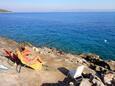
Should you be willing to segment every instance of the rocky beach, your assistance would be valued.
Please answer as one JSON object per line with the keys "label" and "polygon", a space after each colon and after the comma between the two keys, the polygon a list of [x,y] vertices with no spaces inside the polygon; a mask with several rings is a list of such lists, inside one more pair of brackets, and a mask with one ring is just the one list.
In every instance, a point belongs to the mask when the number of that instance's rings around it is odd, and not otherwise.
{"label": "rocky beach", "polygon": [[[36,47],[33,45],[29,43],[19,43],[13,40],[7,38],[1,37],[0,38],[0,65],[6,67],[6,69],[0,67],[0,86],[71,86],[70,84],[71,80],[67,75],[69,71],[70,70],[74,70],[81,65],[84,65],[85,67],[83,73],[82,72],[83,78],[81,82],[80,82],[79,86],[115,86],[115,61],[113,60],[105,60],[101,59],[99,55],[94,54],[90,53],[86,54],[85,53],[78,55],[74,55],[70,53],[66,53],[62,51],[58,51],[58,50],[54,48],[42,47]],[[34,70],[23,65],[19,74],[16,70],[17,65],[14,62],[10,61],[8,62],[8,57],[7,59],[4,55],[5,52],[3,50],[4,48],[11,51],[15,52],[16,48],[18,48],[20,44],[24,44],[26,46],[31,50],[44,61],[44,62],[43,66],[41,70]],[[10,65],[9,63],[10,62]]]}

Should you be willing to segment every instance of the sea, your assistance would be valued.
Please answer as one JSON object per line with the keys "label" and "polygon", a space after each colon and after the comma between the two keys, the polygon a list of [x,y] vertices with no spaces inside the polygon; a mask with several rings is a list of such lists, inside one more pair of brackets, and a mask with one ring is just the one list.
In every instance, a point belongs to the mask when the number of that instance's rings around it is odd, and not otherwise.
{"label": "sea", "polygon": [[56,48],[61,51],[63,51],[67,53],[77,54],[86,53],[93,53],[99,55],[100,55],[100,57],[106,60],[111,60],[109,59],[115,60],[115,12],[39,12],[37,13],[0,13],[0,36],[4,36],[5,37],[10,38],[19,42],[29,42],[36,46],[40,47],[44,47],[43,46]]}

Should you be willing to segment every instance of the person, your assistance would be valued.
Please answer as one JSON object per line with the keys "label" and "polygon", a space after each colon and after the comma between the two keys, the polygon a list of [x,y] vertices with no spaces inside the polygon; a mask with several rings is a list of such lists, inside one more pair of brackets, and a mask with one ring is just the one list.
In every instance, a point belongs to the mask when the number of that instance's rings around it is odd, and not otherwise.
{"label": "person", "polygon": [[37,56],[33,53],[35,52],[32,52],[32,51],[27,48],[29,47],[24,47],[23,45],[20,49],[20,51],[26,59],[28,61],[32,61],[33,62],[37,61],[43,64],[44,64],[44,63],[38,55]]}

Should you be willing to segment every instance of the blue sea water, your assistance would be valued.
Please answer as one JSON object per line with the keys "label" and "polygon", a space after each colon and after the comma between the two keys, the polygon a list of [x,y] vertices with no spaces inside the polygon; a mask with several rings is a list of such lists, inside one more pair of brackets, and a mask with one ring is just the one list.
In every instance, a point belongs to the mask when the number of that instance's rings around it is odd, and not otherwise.
{"label": "blue sea water", "polygon": [[0,36],[5,36],[13,39],[17,41],[27,41],[32,43],[36,45],[37,46],[45,46],[58,48],[59,50],[63,50],[63,51],[72,53],[76,54],[81,53],[95,53],[99,55],[105,59],[114,59],[115,61],[115,12],[65,12],[66,13],[62,12],[58,13],[1,13],[0,16]]}

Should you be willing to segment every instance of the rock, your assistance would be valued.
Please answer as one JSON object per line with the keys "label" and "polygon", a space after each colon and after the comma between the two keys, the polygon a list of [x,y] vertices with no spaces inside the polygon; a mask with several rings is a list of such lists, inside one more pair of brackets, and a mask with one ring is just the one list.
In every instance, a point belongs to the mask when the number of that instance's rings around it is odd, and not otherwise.
{"label": "rock", "polygon": [[89,79],[83,79],[80,84],[80,86],[92,86],[90,82],[89,83]]}
{"label": "rock", "polygon": [[[97,67],[98,66],[100,66],[102,69],[102,67],[107,69],[110,70],[111,70],[111,69],[108,63],[105,61],[99,58],[99,56],[94,54],[81,54],[80,57],[84,59],[91,64],[89,65],[92,66],[92,65]],[[100,67],[98,67],[98,68],[99,68]]]}
{"label": "rock", "polygon": [[78,55],[82,58],[87,59],[89,58],[90,59],[98,59],[99,61],[100,57],[99,56],[95,54],[90,53],[88,54],[84,54]]}
{"label": "rock", "polygon": [[103,84],[104,83],[96,79],[93,79],[92,81],[93,85],[91,86],[95,85],[96,86],[106,86]]}
{"label": "rock", "polygon": [[85,67],[83,73],[87,75],[87,74],[91,74],[95,75],[96,73],[96,72],[88,67]]}
{"label": "rock", "polygon": [[81,64],[85,61],[81,58],[80,58],[77,56],[70,54],[66,54],[66,58],[67,56],[69,60],[74,63],[81,63]]}
{"label": "rock", "polygon": [[95,65],[97,66],[96,67],[95,71],[101,74],[105,74],[108,70],[100,66]]}
{"label": "rock", "polygon": [[73,82],[71,82],[70,81],[69,86],[75,86]]}
{"label": "rock", "polygon": [[51,58],[51,57],[54,58],[56,57],[55,53],[52,52],[52,49],[45,47],[41,48],[38,48],[39,52],[39,54],[44,55],[47,57],[47,56]]}
{"label": "rock", "polygon": [[111,67],[109,68],[113,71],[115,71],[115,61],[111,60],[110,60],[108,62],[107,60],[107,64]]}
{"label": "rock", "polygon": [[39,52],[39,49],[36,47],[31,48],[36,52]]}
{"label": "rock", "polygon": [[115,84],[115,77],[112,81],[112,86],[114,86]]}
{"label": "rock", "polygon": [[113,77],[114,79],[114,74],[112,73],[107,73],[109,74],[105,74],[103,78],[104,78],[104,83],[108,85],[111,85],[112,83]]}

